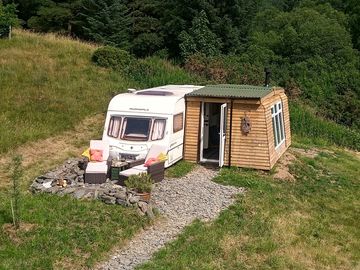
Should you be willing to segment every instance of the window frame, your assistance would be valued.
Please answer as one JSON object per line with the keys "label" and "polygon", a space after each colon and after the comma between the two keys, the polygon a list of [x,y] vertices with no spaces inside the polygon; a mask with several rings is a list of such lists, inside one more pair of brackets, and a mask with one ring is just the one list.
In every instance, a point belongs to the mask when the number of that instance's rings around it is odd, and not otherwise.
{"label": "window frame", "polygon": [[[184,129],[184,113],[183,112],[173,115],[173,134],[174,134]],[[181,128],[177,129],[175,129],[175,124],[174,126],[175,120],[175,118],[179,116],[181,116]]]}
{"label": "window frame", "polygon": [[[112,138],[118,139],[120,136],[122,128],[123,121],[123,117],[121,116],[115,115],[111,115],[109,122],[109,125],[107,131],[107,136],[111,137]],[[120,123],[119,127],[117,131],[117,136],[112,136],[110,130],[111,128],[111,132],[112,131],[114,124],[113,118],[114,120],[114,118],[118,118],[120,119]]]}
{"label": "window frame", "polygon": [[[153,119],[148,117],[129,116],[128,116],[124,116],[122,126],[120,139],[126,141],[137,141],[148,142],[150,139],[151,132],[150,132],[152,128]],[[125,124],[124,126],[125,120],[126,122],[128,118],[139,119],[143,120],[147,120],[149,121],[149,125],[146,139],[142,139],[133,137],[134,138],[128,137],[124,137],[125,129]]]}
{"label": "window frame", "polygon": [[284,123],[283,106],[282,102],[280,101],[271,106],[272,125],[273,129],[274,142],[275,150],[277,149],[285,142],[286,138]]}

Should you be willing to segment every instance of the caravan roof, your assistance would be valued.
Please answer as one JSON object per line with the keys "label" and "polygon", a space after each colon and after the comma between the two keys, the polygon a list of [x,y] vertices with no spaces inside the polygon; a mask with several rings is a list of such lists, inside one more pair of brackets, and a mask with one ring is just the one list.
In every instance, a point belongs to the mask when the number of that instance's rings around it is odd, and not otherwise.
{"label": "caravan roof", "polygon": [[130,112],[128,111],[139,112],[161,114],[172,114],[175,108],[175,104],[187,94],[199,89],[204,86],[184,85],[168,85],[152,88],[136,91],[132,93],[126,93],[120,94],[114,97],[110,102],[108,109],[110,111],[115,111]]}

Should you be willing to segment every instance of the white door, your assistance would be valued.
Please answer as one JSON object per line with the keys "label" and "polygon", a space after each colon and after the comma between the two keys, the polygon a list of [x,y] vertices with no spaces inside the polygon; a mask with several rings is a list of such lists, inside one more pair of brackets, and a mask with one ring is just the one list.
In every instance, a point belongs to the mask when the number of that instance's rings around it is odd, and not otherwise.
{"label": "white door", "polygon": [[225,149],[226,128],[227,116],[227,104],[225,103],[221,105],[220,120],[220,134],[219,132],[220,137],[219,156],[219,167],[223,167],[224,163]]}

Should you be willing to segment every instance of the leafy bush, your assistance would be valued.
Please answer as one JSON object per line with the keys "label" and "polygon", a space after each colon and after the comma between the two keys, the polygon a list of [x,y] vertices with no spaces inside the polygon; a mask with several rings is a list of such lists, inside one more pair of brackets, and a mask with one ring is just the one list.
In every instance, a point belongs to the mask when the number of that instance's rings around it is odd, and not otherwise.
{"label": "leafy bush", "polygon": [[127,69],[131,63],[134,59],[127,51],[123,50],[113,47],[109,46],[105,46],[95,50],[92,56],[92,61],[98,65],[102,67],[113,68],[111,69],[122,70]]}
{"label": "leafy bush", "polygon": [[158,57],[149,57],[144,59],[140,59],[132,62],[128,70],[128,77],[137,82],[139,87],[152,87],[161,85],[172,84],[196,84],[199,80],[198,76],[193,76],[180,67],[174,65],[170,62],[166,60],[162,59]]}
{"label": "leafy bush", "polygon": [[291,128],[293,133],[316,143],[320,140],[324,140],[329,143],[350,148],[356,150],[360,150],[360,133],[355,130],[351,129],[327,120],[315,115],[315,113],[311,111],[311,109],[303,105],[296,103],[290,103]]}
{"label": "leafy bush", "polygon": [[142,173],[137,175],[131,175],[126,181],[125,179],[125,184],[128,189],[134,190],[137,192],[142,193],[147,192],[151,192],[153,183],[153,181],[150,175],[146,173]]}

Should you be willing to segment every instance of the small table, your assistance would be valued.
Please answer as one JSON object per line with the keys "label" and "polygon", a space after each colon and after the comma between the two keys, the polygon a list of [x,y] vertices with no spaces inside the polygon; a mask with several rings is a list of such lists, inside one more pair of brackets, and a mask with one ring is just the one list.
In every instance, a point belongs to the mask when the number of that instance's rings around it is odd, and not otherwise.
{"label": "small table", "polygon": [[110,174],[110,179],[113,180],[119,180],[119,173],[124,170],[128,169],[129,164],[126,162],[118,160],[113,160],[111,161]]}

